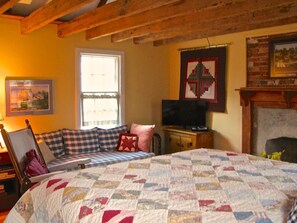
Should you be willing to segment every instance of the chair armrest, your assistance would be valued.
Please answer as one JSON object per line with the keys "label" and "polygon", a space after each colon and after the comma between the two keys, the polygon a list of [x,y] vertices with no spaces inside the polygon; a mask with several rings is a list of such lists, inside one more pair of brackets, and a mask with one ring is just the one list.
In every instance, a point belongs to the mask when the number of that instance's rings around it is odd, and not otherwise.
{"label": "chair armrest", "polygon": [[32,182],[30,183],[36,183],[41,181],[42,180],[57,174],[65,172],[66,171],[54,171],[56,172],[51,172],[49,173],[36,176],[30,178],[28,179]]}
{"label": "chair armrest", "polygon": [[49,170],[50,172],[62,170],[73,169],[77,168],[79,165],[81,169],[84,169],[86,164],[91,162],[91,159],[89,158],[80,158],[82,159],[71,160],[73,161],[68,161],[64,163],[55,165],[50,167]]}
{"label": "chair armrest", "polygon": [[154,154],[155,152],[155,155],[161,155],[161,137],[158,133],[154,133],[153,135],[152,142],[151,150]]}

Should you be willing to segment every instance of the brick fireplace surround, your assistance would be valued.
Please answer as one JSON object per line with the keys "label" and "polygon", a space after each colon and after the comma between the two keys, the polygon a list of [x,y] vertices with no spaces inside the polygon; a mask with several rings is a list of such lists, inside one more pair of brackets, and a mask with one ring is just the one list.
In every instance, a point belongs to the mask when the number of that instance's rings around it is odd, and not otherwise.
{"label": "brick fireplace surround", "polygon": [[253,154],[252,141],[252,137],[253,131],[252,127],[253,123],[253,111],[255,107],[272,108],[278,108],[297,109],[297,85],[292,87],[247,87],[239,89],[240,95],[240,101],[242,108],[242,152],[245,153]]}
{"label": "brick fireplace surround", "polygon": [[270,78],[269,75],[270,71],[269,52],[269,42],[271,39],[280,38],[297,37],[297,32],[293,33],[286,33],[253,37],[248,37],[246,40],[247,62],[247,82],[245,87],[237,89],[240,93],[240,101],[242,108],[242,152],[252,154],[254,154],[252,143],[253,129],[253,115],[255,107],[268,108],[280,108],[295,109],[297,113],[297,77],[287,78]]}

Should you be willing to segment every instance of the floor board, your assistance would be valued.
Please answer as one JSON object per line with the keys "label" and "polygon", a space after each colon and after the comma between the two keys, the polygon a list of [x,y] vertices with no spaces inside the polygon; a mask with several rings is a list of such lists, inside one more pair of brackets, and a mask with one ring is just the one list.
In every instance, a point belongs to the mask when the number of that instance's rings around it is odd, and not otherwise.
{"label": "floor board", "polygon": [[5,211],[0,212],[0,223],[2,223],[4,220],[9,211],[9,210]]}

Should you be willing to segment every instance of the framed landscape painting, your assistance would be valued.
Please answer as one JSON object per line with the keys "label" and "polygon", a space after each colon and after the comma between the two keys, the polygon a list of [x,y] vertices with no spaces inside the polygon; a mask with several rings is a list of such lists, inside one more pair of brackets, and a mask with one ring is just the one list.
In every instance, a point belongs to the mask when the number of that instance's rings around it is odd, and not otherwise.
{"label": "framed landscape painting", "polygon": [[292,78],[292,77],[296,78],[297,76],[297,37],[293,37],[295,38],[275,39],[270,40],[269,44],[270,64],[270,77],[273,78]]}
{"label": "framed landscape painting", "polygon": [[6,79],[6,116],[34,115],[53,114],[52,89],[52,80],[22,80]]}

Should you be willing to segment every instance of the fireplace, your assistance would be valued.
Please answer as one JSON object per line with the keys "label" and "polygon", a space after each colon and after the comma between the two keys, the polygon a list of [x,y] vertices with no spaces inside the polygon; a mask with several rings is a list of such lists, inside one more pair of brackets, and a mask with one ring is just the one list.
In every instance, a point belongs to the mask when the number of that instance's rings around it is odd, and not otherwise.
{"label": "fireplace", "polygon": [[268,154],[272,154],[275,152],[281,152],[281,157],[279,158],[283,161],[297,163],[297,138],[283,137],[277,137],[279,138],[268,139],[265,145],[265,150],[267,153]]}
{"label": "fireplace", "polygon": [[[295,109],[287,108],[279,109],[281,108],[265,108],[257,106],[253,107],[252,130],[252,146],[254,155],[260,155],[264,150],[267,140],[273,139],[281,137],[288,137],[293,138],[297,137],[296,132],[297,134],[297,113]],[[283,145],[286,145],[284,139],[283,141]],[[297,151],[297,145],[296,148]]]}
{"label": "fireplace", "polygon": [[[255,127],[255,116],[259,115],[259,111],[264,110],[264,114],[266,112],[265,109],[276,109],[275,112],[280,112],[288,110],[290,112],[294,115],[297,114],[297,87],[247,87],[239,89],[241,99],[242,113],[242,153],[257,154],[260,152],[256,150],[260,150],[265,148],[255,148],[255,139],[262,141],[262,147],[270,138],[274,138],[274,136],[266,139],[262,139],[260,135],[254,136],[258,133]],[[270,128],[265,130],[270,133]],[[258,121],[261,121],[261,117]],[[274,111],[271,113],[275,113]]]}

